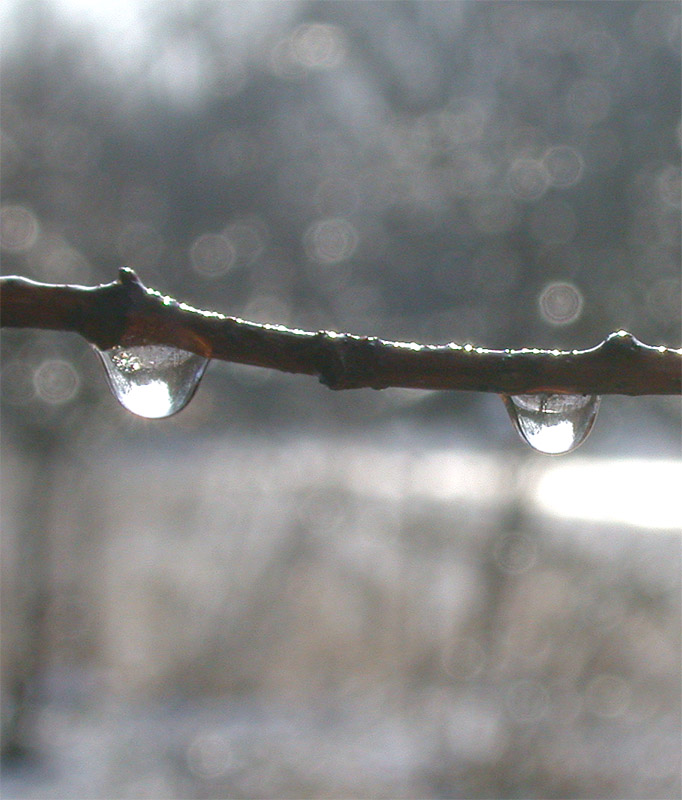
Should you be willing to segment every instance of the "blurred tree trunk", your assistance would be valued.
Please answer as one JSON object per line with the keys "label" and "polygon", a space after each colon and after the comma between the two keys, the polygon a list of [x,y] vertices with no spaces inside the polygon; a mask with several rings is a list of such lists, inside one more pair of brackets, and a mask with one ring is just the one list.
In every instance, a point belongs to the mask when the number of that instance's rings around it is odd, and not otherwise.
{"label": "blurred tree trunk", "polygon": [[45,429],[27,431],[20,444],[28,471],[17,506],[19,510],[17,528],[14,534],[15,551],[13,561],[15,573],[12,580],[16,594],[13,603],[23,624],[11,661],[3,660],[10,673],[5,684],[8,688],[9,696],[4,698],[5,711],[2,735],[2,759],[24,759],[35,755],[35,718],[46,692],[46,677],[50,653],[49,611],[52,597],[52,574],[50,536],[53,516],[55,463],[60,449],[59,437]]}

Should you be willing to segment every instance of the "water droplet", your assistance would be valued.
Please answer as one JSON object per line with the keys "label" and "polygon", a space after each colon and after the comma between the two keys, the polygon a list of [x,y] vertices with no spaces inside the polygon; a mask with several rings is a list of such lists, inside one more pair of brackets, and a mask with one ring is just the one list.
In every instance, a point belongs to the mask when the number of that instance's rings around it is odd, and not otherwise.
{"label": "water droplet", "polygon": [[97,350],[105,369],[110,386],[114,395],[125,408],[133,413],[146,418],[162,418],[170,416],[181,410],[191,399],[208,364],[208,359],[177,348],[160,345],[146,345],[131,347],[116,347],[103,351]]}
{"label": "water droplet", "polygon": [[599,396],[540,393],[502,397],[514,425],[521,436],[529,445],[540,452],[548,454],[563,454],[576,448],[587,438],[596,417],[600,400]]}

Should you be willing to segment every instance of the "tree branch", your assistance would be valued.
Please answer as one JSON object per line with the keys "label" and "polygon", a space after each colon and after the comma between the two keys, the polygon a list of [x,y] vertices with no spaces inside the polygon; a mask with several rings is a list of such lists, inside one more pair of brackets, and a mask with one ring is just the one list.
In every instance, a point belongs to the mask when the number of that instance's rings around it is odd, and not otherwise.
{"label": "tree branch", "polygon": [[591,349],[566,351],[533,349],[491,350],[466,344],[422,345],[328,331],[309,332],[276,325],[254,323],[212,312],[199,310],[145,287],[133,271],[123,267],[116,282],[92,287],[44,284],[16,276],[0,277],[0,320],[2,327],[50,329],[75,332],[99,348],[153,344],[171,345],[209,358],[265,367],[287,372],[314,375],[332,389],[405,387],[409,388],[483,391],[510,395],[549,392],[577,394],[682,395],[682,349],[647,346],[625,331],[617,331]]}

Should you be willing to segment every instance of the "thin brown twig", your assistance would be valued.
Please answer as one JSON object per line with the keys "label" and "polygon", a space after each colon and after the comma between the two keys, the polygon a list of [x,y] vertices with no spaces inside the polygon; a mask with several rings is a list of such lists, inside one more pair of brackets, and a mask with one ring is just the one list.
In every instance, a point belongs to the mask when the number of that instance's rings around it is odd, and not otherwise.
{"label": "thin brown twig", "polygon": [[577,394],[682,395],[682,349],[647,346],[625,331],[614,332],[597,346],[584,350],[543,350],[534,348],[493,350],[466,344],[424,345],[328,331],[308,332],[279,325],[259,324],[213,312],[199,310],[144,286],[132,269],[121,268],[118,281],[93,287],[39,283],[19,276],[0,277],[0,324],[5,327],[73,331],[101,349],[148,344],[166,344],[210,358],[259,366],[287,372],[314,375],[332,389],[401,387],[405,388],[467,390],[511,395],[549,392]]}

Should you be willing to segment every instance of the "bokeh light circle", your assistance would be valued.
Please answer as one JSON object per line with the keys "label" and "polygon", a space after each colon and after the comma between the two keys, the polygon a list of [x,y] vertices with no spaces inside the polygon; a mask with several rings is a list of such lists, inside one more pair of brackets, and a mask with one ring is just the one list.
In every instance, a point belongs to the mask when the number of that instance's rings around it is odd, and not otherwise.
{"label": "bokeh light circle", "polygon": [[584,160],[579,150],[569,145],[557,145],[548,149],[543,160],[544,165],[547,170],[552,185],[559,188],[564,188],[576,185],[581,180],[584,169]]}
{"label": "bokeh light circle", "polygon": [[236,258],[236,250],[232,242],[225,234],[205,233],[196,238],[190,249],[190,258],[193,268],[204,277],[219,277],[227,273],[234,265]]}
{"label": "bokeh light circle", "polygon": [[543,319],[551,324],[559,326],[571,324],[579,318],[583,307],[583,297],[581,292],[574,284],[567,282],[553,282],[544,287],[539,298],[539,308]]}
{"label": "bokeh light circle", "polygon": [[345,57],[345,41],[340,28],[334,25],[319,23],[301,24],[293,33],[291,37],[291,49],[294,59],[301,65],[309,69],[318,70],[330,69],[339,65]]}
{"label": "bokeh light circle", "polygon": [[74,366],[68,361],[61,359],[47,359],[36,368],[33,375],[33,381],[36,393],[41,400],[52,405],[61,405],[73,399],[78,392],[80,384],[80,378]]}
{"label": "bokeh light circle", "polygon": [[0,245],[3,250],[15,253],[21,253],[30,249],[36,242],[39,230],[38,220],[32,210],[23,205],[7,204],[0,207]]}
{"label": "bokeh light circle", "polygon": [[359,237],[356,229],[348,220],[342,217],[334,217],[316,221],[309,226],[304,235],[304,247],[309,257],[320,263],[332,265],[343,261],[350,257],[357,247]]}

